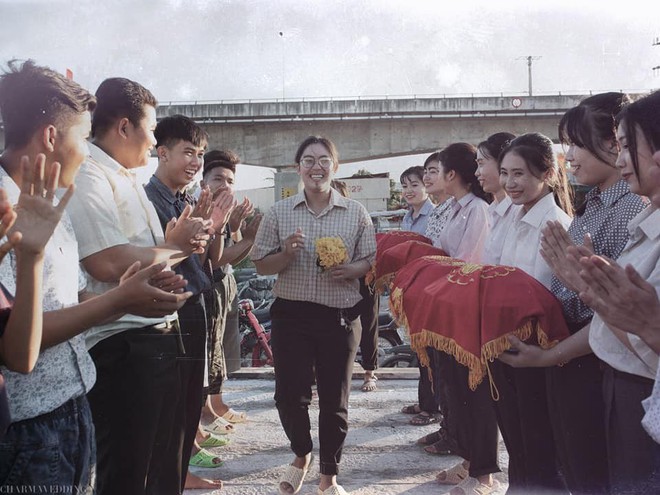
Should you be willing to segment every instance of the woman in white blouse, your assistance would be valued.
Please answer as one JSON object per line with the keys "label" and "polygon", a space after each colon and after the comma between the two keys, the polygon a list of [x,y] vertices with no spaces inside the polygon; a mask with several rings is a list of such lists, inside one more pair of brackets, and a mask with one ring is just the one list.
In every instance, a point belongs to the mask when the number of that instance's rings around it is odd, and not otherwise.
{"label": "woman in white blouse", "polygon": [[[569,246],[561,253],[554,252],[553,256],[562,257],[564,263],[578,271],[587,284],[580,291],[580,297],[596,311],[591,324],[551,349],[544,350],[515,341],[511,342],[518,352],[513,361],[518,366],[551,366],[566,362],[593,351],[605,364],[603,386],[608,458],[613,493],[656,493],[660,484],[660,450],[640,426],[644,411],[640,402],[650,394],[657,371],[659,347],[652,346],[650,337],[657,333],[658,293],[660,286],[660,179],[659,165],[652,158],[653,152],[660,149],[660,93],[656,92],[626,107],[618,117],[617,137],[621,150],[617,165],[633,193],[653,198],[654,203],[636,216],[628,225],[630,239],[616,262],[603,256],[595,256],[586,246]],[[643,421],[652,436],[649,417]],[[648,411],[653,414],[652,396]]]}
{"label": "woman in white blouse", "polygon": [[[548,221],[559,221],[567,228],[571,221],[572,208],[565,169],[558,165],[551,140],[544,135],[534,133],[522,135],[513,140],[500,157],[500,181],[513,204],[521,207],[514,218],[503,245],[501,264],[517,267],[535,278],[549,289],[552,273],[548,265],[539,253],[541,230]],[[531,493],[556,490],[560,494],[564,488],[557,464],[553,437],[546,398],[545,371],[537,368],[521,369],[509,368],[506,374],[513,386],[508,388],[495,403],[502,433],[510,455],[510,492]]]}
{"label": "woman in white blouse", "polygon": [[[434,373],[439,375],[441,382],[438,392],[448,408],[446,422],[450,442],[455,442],[452,451],[466,460],[451,468],[440,472],[435,479],[442,484],[458,484],[449,494],[454,495],[495,493],[499,487],[491,474],[499,472],[497,446],[497,424],[487,381],[482,382],[474,392],[469,389],[467,368],[446,353],[439,353],[440,358]],[[483,190],[476,177],[477,160],[476,147],[466,143],[453,143],[438,154],[440,168],[437,180],[446,193],[452,196],[450,213],[446,224],[439,236],[439,245],[449,256],[473,263],[481,263],[484,245],[489,233],[487,194]]]}

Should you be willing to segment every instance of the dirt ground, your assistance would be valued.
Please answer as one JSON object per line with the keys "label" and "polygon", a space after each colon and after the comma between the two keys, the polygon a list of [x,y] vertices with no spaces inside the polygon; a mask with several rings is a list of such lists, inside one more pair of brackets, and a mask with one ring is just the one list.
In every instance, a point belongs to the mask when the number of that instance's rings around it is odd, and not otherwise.
{"label": "dirt ground", "polygon": [[[356,368],[350,400],[348,437],[345,444],[338,481],[353,495],[426,495],[447,493],[451,487],[437,484],[434,480],[436,472],[459,462],[459,458],[452,456],[436,456],[425,453],[415,442],[420,437],[435,430],[436,426],[413,426],[408,423],[410,416],[399,412],[403,406],[417,402],[417,370],[398,370],[380,377],[377,391],[366,393],[359,390],[362,383],[360,370]],[[228,446],[212,450],[224,459],[224,466],[214,469],[192,469],[197,474],[204,477],[217,477],[225,481],[223,490],[186,490],[186,495],[200,494],[253,495],[276,495],[278,478],[285,467],[293,458],[278,418],[273,399],[274,383],[271,372],[247,371],[228,381],[225,390],[225,399],[234,409],[248,412],[250,422],[237,426]],[[306,477],[301,495],[316,495],[319,478],[317,424],[318,403],[313,402],[310,411],[315,449],[315,464]],[[500,467],[505,470],[508,462],[506,451],[500,440]],[[496,475],[505,493],[506,473]]]}

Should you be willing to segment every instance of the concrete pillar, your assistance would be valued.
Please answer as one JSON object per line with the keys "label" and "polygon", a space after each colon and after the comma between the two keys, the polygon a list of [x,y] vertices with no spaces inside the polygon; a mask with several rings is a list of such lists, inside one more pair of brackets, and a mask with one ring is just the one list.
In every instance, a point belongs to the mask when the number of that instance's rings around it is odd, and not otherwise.
{"label": "concrete pillar", "polygon": [[279,201],[288,197],[296,195],[302,188],[300,177],[297,172],[287,170],[289,171],[277,171],[274,176],[274,186],[275,202]]}

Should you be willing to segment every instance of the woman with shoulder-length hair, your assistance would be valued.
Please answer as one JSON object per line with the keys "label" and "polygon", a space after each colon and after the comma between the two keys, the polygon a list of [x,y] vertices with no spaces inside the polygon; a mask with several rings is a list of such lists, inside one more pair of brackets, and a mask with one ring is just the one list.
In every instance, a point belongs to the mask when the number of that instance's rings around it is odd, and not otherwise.
{"label": "woman with shoulder-length hair", "polygon": [[251,258],[260,274],[278,274],[274,290],[276,299],[270,309],[272,321],[271,340],[274,355],[276,384],[275,399],[281,422],[296,457],[280,479],[279,490],[281,494],[299,493],[311,461],[312,442],[308,409],[312,396],[312,382],[316,379],[319,402],[320,483],[318,489],[318,495],[344,495],[346,491],[335,481],[348,426],[348,400],[354,359],[360,338],[359,303],[361,299],[358,280],[368,271],[375,256],[376,246],[374,229],[366,209],[358,202],[342,196],[330,186],[339,165],[337,150],[333,142],[324,137],[310,136],[300,144],[294,158],[304,187],[299,194],[276,203],[264,217],[257,234]]}

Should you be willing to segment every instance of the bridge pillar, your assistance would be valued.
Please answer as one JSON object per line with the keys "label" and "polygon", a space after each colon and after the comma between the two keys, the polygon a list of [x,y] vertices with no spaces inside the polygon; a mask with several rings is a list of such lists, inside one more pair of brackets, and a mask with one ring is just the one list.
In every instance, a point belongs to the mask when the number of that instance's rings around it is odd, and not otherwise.
{"label": "bridge pillar", "polygon": [[301,189],[301,181],[298,173],[290,170],[278,170],[274,176],[274,186],[275,202],[297,194]]}

